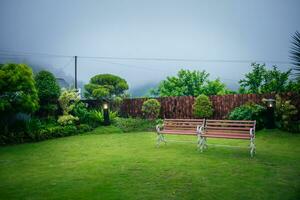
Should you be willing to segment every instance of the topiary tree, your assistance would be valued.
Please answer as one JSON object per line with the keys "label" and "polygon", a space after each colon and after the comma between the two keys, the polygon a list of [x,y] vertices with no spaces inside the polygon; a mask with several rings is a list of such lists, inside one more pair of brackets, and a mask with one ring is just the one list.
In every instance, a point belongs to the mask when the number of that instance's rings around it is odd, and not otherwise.
{"label": "topiary tree", "polygon": [[24,113],[32,113],[36,111],[39,107],[38,100],[38,96],[32,71],[30,67],[25,64],[21,64],[7,63],[9,64],[0,65],[0,115],[8,116],[9,114],[13,114],[21,112]]}
{"label": "topiary tree", "polygon": [[42,115],[53,115],[58,108],[57,105],[57,101],[59,97],[60,93],[60,88],[54,76],[51,72],[43,70],[36,74],[35,78],[36,86],[38,93],[40,105],[40,109],[39,110]]}
{"label": "topiary tree", "polygon": [[110,74],[100,74],[91,78],[90,82],[87,84],[85,86],[86,93],[85,94],[86,97],[89,98],[104,99],[102,98],[109,99],[114,99],[114,98],[122,95],[128,89],[128,85],[125,79],[123,79],[118,76],[117,76]]}
{"label": "topiary tree", "polygon": [[196,117],[203,118],[208,118],[212,116],[213,114],[212,102],[210,100],[208,96],[204,95],[199,95],[196,99],[194,104],[193,107],[193,112]]}
{"label": "topiary tree", "polygon": [[142,106],[142,111],[144,116],[149,119],[153,119],[151,120],[158,118],[160,110],[161,105],[158,100],[154,99],[149,99],[145,101]]}
{"label": "topiary tree", "polygon": [[63,112],[63,115],[58,117],[58,123],[60,123],[62,125],[69,125],[74,123],[74,122],[79,120],[79,118],[77,117],[75,117],[71,114],[70,113],[74,108],[77,102],[78,103],[80,99],[80,98],[78,94],[75,90],[64,90],[61,94],[58,100],[61,108]]}

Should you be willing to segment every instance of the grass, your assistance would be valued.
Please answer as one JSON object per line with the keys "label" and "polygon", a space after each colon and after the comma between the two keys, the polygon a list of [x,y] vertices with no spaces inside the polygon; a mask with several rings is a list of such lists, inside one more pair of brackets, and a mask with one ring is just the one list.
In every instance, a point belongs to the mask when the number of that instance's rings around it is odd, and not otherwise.
{"label": "grass", "polygon": [[[158,148],[155,147],[155,133],[144,132],[130,133],[123,133],[117,128],[106,127],[97,129],[90,134],[69,137],[34,143],[3,147],[0,148],[0,199],[127,199],[203,199],[207,200],[214,199],[263,199],[280,200],[289,199],[293,200],[300,199],[300,135],[294,135],[278,131],[261,131],[257,133],[257,156],[251,160],[247,148],[237,148],[211,145],[207,151],[201,153],[196,150],[195,137],[183,136],[168,136],[167,139],[184,141],[186,142],[171,142]],[[221,145],[227,145],[247,147],[248,141],[208,139],[208,144]]]}

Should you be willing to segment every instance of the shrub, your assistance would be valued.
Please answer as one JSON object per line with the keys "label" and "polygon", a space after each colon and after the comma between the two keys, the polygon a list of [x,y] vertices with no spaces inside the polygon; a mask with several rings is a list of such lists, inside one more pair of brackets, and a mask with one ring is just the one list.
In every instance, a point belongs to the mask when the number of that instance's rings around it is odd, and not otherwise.
{"label": "shrub", "polygon": [[212,102],[210,100],[208,96],[204,95],[199,95],[196,99],[194,104],[193,107],[193,111],[195,116],[201,118],[208,118],[212,116],[213,114]]}
{"label": "shrub", "polygon": [[41,71],[35,75],[35,83],[38,93],[39,100],[40,104],[40,108],[39,110],[41,114],[52,115],[54,115],[55,111],[58,109],[57,105],[57,101],[59,97],[60,93],[60,88],[56,80],[56,79],[52,73],[48,71]]}
{"label": "shrub", "polygon": [[80,98],[76,91],[74,90],[64,90],[61,94],[58,100],[59,100],[59,103],[63,111],[63,115],[61,116],[59,116],[58,122],[62,125],[73,124],[74,122],[79,120],[78,117],[75,117],[71,114],[70,113],[74,108],[77,102],[78,103],[80,99]]}
{"label": "shrub", "polygon": [[59,117],[57,121],[60,125],[64,126],[66,125],[70,125],[74,124],[74,122],[79,120],[78,117],[74,117],[73,115],[69,114],[60,116]]}
{"label": "shrub", "polygon": [[241,106],[234,108],[234,110],[229,113],[229,119],[234,120],[256,120],[256,128],[259,129],[263,128],[264,122],[264,113],[266,109],[266,108],[260,105],[253,103],[249,102]]}
{"label": "shrub", "polygon": [[154,120],[150,120],[137,118],[116,118],[114,125],[119,128],[124,132],[128,132],[143,131],[154,131],[155,129],[156,122]]}
{"label": "shrub", "polygon": [[[278,95],[276,95],[276,102],[275,113],[277,124],[278,127],[283,129],[285,130],[297,130],[297,128],[298,126],[296,122],[293,122],[293,117],[298,113],[297,108],[293,105],[292,105],[290,100],[285,101]],[[295,131],[291,131],[293,132]]]}
{"label": "shrub", "polygon": [[[102,110],[94,110],[92,111],[92,115],[94,119],[94,120],[102,124],[104,121],[104,114]],[[114,122],[118,116],[118,113],[117,112],[109,111],[109,118],[111,122]]]}
{"label": "shrub", "polygon": [[79,103],[76,103],[72,111],[71,110],[71,114],[79,118],[79,122],[82,123],[90,123],[93,119],[91,111],[89,111],[86,105],[82,102],[77,102]]}
{"label": "shrub", "polygon": [[157,101],[159,100],[153,99],[149,99],[145,101],[142,106],[142,111],[144,116],[149,119],[156,119],[159,115],[161,104]]}

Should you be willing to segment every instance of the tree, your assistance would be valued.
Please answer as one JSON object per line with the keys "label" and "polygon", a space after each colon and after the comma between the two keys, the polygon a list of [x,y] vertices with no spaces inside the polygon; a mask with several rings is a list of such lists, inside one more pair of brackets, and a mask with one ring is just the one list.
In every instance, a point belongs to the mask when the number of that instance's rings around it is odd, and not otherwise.
{"label": "tree", "polygon": [[253,67],[252,71],[246,74],[244,79],[239,80],[240,86],[239,92],[242,93],[252,93],[257,94],[266,93],[277,92],[275,93],[283,92],[287,92],[291,88],[291,84],[295,84],[289,80],[289,77],[291,73],[291,69],[285,72],[281,72],[275,65],[272,69],[268,70],[267,71],[265,64],[262,64],[252,63],[251,67]]}
{"label": "tree", "polygon": [[260,64],[252,63],[251,66],[253,67],[252,72],[250,72],[245,75],[245,79],[242,79],[239,81],[241,88],[247,89],[248,93],[261,93],[261,87],[263,84],[266,71],[265,66],[265,64],[261,65]]}
{"label": "tree", "polygon": [[203,90],[203,94],[208,95],[219,95],[230,94],[234,92],[232,91],[228,90],[225,84],[221,82],[219,78],[217,79],[216,79],[212,81],[207,81],[207,83],[204,87]]}
{"label": "tree", "polygon": [[163,96],[161,97],[168,96],[197,96],[201,94],[212,95],[225,93],[225,92],[229,91],[223,83],[218,79],[211,81],[208,80],[209,74],[205,70],[201,71],[195,71],[185,70],[181,69],[177,74],[177,76],[167,77],[167,79],[162,81],[159,85],[157,89],[152,89],[150,92],[152,96]]}
{"label": "tree", "polygon": [[56,79],[52,73],[48,71],[40,71],[40,72],[36,74],[35,78],[36,86],[38,93],[40,105],[40,112],[42,113],[46,113],[47,115],[52,114],[57,110],[57,101],[60,94],[60,88],[56,80]]}
{"label": "tree", "polygon": [[276,66],[273,66],[273,69],[269,70],[266,70],[264,77],[264,83],[261,88],[261,92],[264,93],[277,92],[283,92],[287,91],[287,89],[290,83],[289,79],[290,73],[291,75],[291,70],[285,71],[287,72],[282,72],[279,70],[278,70]]}
{"label": "tree", "polygon": [[298,80],[300,80],[300,33],[297,31],[296,31],[294,36],[292,36],[292,43],[291,52],[290,50],[291,55],[290,57],[293,62],[292,63],[294,66],[293,71],[294,69],[296,73],[295,74]]}
{"label": "tree", "polygon": [[30,67],[25,64],[18,64],[11,63],[7,64],[0,65],[0,113],[5,115],[14,114],[20,112],[27,113],[29,114],[34,112],[39,108],[38,100],[38,96],[32,71]]}
{"label": "tree", "polygon": [[106,99],[114,99],[115,97],[122,96],[127,89],[128,91],[128,85],[125,79],[123,79],[118,76],[117,76],[110,74],[100,74],[93,77],[92,77],[89,83],[85,85],[85,89],[86,91],[85,95],[87,98]]}
{"label": "tree", "polygon": [[208,118],[212,116],[213,114],[212,102],[210,100],[208,96],[204,95],[199,95],[195,100],[195,102],[193,106],[193,112],[196,117],[203,118]]}

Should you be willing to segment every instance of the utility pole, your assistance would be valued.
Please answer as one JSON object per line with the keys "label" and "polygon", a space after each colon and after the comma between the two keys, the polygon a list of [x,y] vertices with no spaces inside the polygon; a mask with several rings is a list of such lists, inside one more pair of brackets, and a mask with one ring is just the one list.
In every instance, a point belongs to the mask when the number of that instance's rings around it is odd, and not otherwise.
{"label": "utility pole", "polygon": [[77,56],[75,56],[75,88],[77,91]]}

